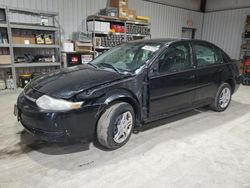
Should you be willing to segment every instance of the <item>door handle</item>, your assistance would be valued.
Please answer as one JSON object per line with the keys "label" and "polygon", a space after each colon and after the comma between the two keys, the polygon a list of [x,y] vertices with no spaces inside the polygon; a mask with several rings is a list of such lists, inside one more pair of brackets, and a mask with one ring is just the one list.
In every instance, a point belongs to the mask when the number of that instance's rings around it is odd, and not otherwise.
{"label": "door handle", "polygon": [[218,69],[214,72],[217,73],[221,73],[222,71],[222,69]]}
{"label": "door handle", "polygon": [[193,79],[197,76],[194,75],[191,75],[187,78],[189,79]]}

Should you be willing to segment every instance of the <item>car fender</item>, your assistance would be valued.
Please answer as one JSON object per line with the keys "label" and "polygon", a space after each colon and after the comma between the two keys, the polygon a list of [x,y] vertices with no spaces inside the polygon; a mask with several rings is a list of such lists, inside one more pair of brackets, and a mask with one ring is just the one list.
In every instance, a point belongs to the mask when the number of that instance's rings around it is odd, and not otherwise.
{"label": "car fender", "polygon": [[106,93],[105,98],[104,96],[102,100],[103,100],[102,104],[99,109],[97,115],[98,120],[100,116],[108,106],[117,101],[127,102],[128,103],[134,108],[136,116],[136,121],[139,121],[141,116],[140,104],[138,98],[132,94],[133,93],[129,91],[124,89],[114,89],[116,90],[112,90]]}

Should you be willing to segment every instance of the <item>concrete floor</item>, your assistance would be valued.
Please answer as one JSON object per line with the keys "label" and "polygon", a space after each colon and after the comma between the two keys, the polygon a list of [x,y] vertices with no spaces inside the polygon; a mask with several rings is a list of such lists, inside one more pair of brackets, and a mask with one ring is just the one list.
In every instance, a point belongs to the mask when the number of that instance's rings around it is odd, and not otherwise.
{"label": "concrete floor", "polygon": [[24,132],[22,128],[13,115],[13,108],[17,95],[4,92],[0,94],[0,183],[0,188],[11,187],[92,187],[96,188],[103,187],[133,187],[137,188],[154,187],[158,188],[165,187],[195,188],[204,187],[211,188],[250,187],[250,87],[242,86],[233,97],[233,101],[227,111],[222,113],[216,113],[205,108],[183,114],[151,124],[154,128],[133,135],[127,145],[117,151],[104,151],[96,143],[80,143],[71,145],[46,143],[35,139]]}

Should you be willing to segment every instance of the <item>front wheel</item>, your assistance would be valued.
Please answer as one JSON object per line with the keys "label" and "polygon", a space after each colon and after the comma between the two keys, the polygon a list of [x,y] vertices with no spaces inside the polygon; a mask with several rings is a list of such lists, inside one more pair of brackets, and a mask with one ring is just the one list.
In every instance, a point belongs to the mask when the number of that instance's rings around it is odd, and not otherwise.
{"label": "front wheel", "polygon": [[135,116],[134,111],[131,105],[127,103],[123,102],[121,102],[113,105],[107,108],[100,118],[97,125],[97,138],[100,144],[109,149],[116,149],[124,145],[129,139],[130,138],[135,121]]}
{"label": "front wheel", "polygon": [[225,110],[226,110],[229,105],[231,101],[232,91],[231,86],[227,83],[223,83],[219,88],[216,94],[214,101],[211,105],[211,107],[214,111],[221,112]]}

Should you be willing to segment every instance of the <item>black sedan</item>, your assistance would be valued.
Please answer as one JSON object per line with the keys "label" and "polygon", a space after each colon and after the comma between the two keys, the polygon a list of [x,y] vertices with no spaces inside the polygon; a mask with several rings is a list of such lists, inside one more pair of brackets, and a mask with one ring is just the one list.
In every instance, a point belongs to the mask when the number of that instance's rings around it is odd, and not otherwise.
{"label": "black sedan", "polygon": [[66,69],[36,78],[28,84],[18,98],[16,108],[16,114],[27,132],[49,141],[63,141],[79,139],[88,139],[96,137],[101,144],[110,149],[115,149],[120,147],[128,141],[134,128],[143,126],[143,124],[206,105],[210,105],[213,110],[219,112],[223,111],[230,105],[231,95],[239,88],[239,74],[236,66],[225,52],[216,46],[208,42],[197,40],[153,39],[155,40],[143,40],[126,43],[107,52],[87,64]]}

